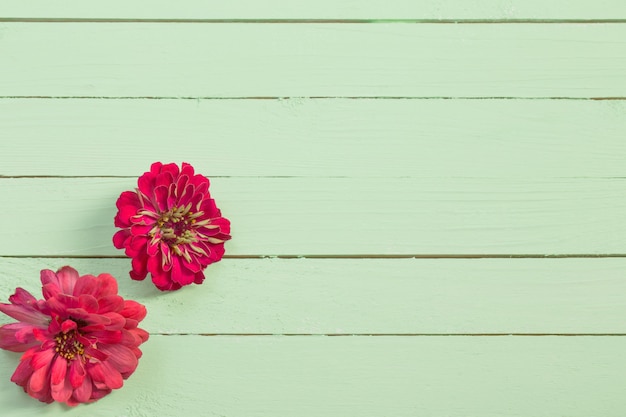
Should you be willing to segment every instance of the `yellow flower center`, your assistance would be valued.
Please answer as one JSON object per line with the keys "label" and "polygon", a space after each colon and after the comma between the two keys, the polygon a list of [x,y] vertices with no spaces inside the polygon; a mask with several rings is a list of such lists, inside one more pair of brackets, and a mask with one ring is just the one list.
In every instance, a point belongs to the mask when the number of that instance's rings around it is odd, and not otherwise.
{"label": "yellow flower center", "polygon": [[78,334],[75,330],[72,330],[67,333],[59,333],[55,338],[56,344],[55,351],[62,357],[69,361],[75,359],[77,355],[81,356],[84,355],[84,345],[77,340]]}

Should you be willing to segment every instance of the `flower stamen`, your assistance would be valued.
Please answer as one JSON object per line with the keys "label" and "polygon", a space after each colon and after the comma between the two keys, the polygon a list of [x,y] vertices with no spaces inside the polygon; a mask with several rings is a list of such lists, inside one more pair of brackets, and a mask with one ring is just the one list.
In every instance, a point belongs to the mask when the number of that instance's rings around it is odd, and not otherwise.
{"label": "flower stamen", "polygon": [[190,255],[185,256],[186,251],[182,251],[178,246],[194,243],[200,239],[195,229],[202,226],[206,226],[210,223],[209,219],[198,221],[196,219],[204,215],[204,211],[191,212],[191,202],[185,206],[175,207],[161,214],[157,221],[156,226],[150,233],[153,238],[160,229],[160,239],[169,245],[176,255],[188,257]]}
{"label": "flower stamen", "polygon": [[74,360],[78,356],[83,356],[85,352],[85,348],[83,344],[78,340],[79,333],[74,330],[72,330],[67,333],[60,333],[56,335],[54,339],[56,343],[55,351],[62,357],[69,361]]}

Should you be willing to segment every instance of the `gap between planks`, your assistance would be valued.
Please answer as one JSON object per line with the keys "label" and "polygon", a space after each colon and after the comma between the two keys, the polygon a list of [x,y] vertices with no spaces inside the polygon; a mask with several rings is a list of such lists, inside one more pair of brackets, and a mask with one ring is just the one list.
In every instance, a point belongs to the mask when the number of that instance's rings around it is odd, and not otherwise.
{"label": "gap between planks", "polygon": [[300,100],[304,99],[309,100],[419,100],[524,100],[528,101],[539,100],[571,100],[584,101],[588,100],[595,101],[615,101],[626,100],[626,96],[586,97],[546,96],[525,97],[507,96],[491,96],[487,97],[477,96],[237,96],[225,97],[203,96],[63,96],[41,95],[11,95],[7,96],[0,96],[0,100],[24,99],[45,100],[68,100],[83,99],[92,100],[96,99],[101,100],[194,100],[198,101],[203,100],[273,100],[278,101],[295,99]]}
{"label": "gap between planks", "polygon": [[174,333],[152,332],[149,335],[168,336],[192,336],[215,337],[317,337],[621,337],[626,336],[626,333],[355,333],[280,333],[276,334],[272,333]]}
{"label": "gap between planks", "polygon": [[15,17],[11,18],[0,18],[0,23],[134,23],[142,23],[201,24],[228,24],[232,23],[257,24],[622,24],[626,23],[626,19],[462,19],[447,18],[443,19],[413,19],[409,18],[399,19],[252,19],[248,18],[210,19],[203,19],[129,18],[38,18]]}
{"label": "gap between planks", "polygon": [[[607,254],[320,254],[298,255],[275,255],[261,254],[239,255],[224,255],[222,259],[339,259],[447,259],[552,259],[575,258],[626,258],[626,253],[611,253]],[[128,257],[124,255],[42,255],[33,254],[29,255],[0,255],[0,259],[7,258],[14,258],[27,259],[31,258],[54,259],[127,259]]]}

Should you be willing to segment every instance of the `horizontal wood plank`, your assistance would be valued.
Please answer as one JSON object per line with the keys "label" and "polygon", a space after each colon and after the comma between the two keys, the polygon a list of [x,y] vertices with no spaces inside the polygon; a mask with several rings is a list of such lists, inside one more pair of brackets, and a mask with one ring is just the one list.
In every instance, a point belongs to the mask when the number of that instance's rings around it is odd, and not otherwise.
{"label": "horizontal wood plank", "polygon": [[[224,215],[232,221],[233,240],[226,243],[228,255],[251,255],[474,254],[593,254],[624,253],[623,238],[626,234],[624,187],[624,179],[552,179],[548,180],[460,178],[415,179],[411,178],[214,178],[212,185],[213,195]],[[122,191],[135,188],[137,179],[127,178],[0,178],[0,192],[10,214],[0,217],[0,228],[4,237],[0,242],[0,255],[122,255],[111,244],[116,199]]]}
{"label": "horizontal wood plank", "polygon": [[191,100],[0,99],[0,176],[43,175],[79,176],[116,175],[137,176],[153,162],[166,156],[175,161],[189,160],[210,176],[294,176],[317,177],[343,176],[356,177],[409,176],[422,177],[625,177],[626,143],[626,101],[548,100],[375,100],[371,99],[199,100]]}
{"label": "horizontal wood plank", "polygon": [[626,96],[626,24],[520,25],[450,25],[388,24],[372,25],[344,24],[278,25],[256,24],[203,25],[192,24],[5,23],[0,25],[0,54],[4,57],[0,72],[0,96],[215,97],[371,96],[452,97],[571,97]]}
{"label": "horizontal wood plank", "polygon": [[[110,273],[118,278],[120,294],[145,304],[150,311],[142,326],[151,333],[179,334],[399,334],[625,334],[626,282],[623,278],[626,259],[442,259],[226,259],[207,268],[205,284],[170,293],[161,293],[149,282],[133,282],[128,276],[130,261],[126,259],[98,259],[0,258],[0,302],[5,302],[17,287],[24,287],[40,298],[39,270],[44,269],[56,270],[67,263],[83,274]],[[2,314],[0,324],[14,321]]]}
{"label": "horizontal wood plank", "polygon": [[[593,415],[621,417],[626,406],[623,390],[623,375],[626,370],[625,337],[400,337],[243,337],[153,336],[142,348],[144,355],[135,374],[126,382],[123,388],[89,407],[89,415],[98,417],[111,416],[185,415],[204,416],[232,415],[259,416],[409,416],[422,415],[448,417],[487,416],[492,417],[551,416],[586,417]],[[45,412],[49,416],[76,416],[86,414],[84,406],[71,409],[56,404],[44,405],[30,398],[8,380],[18,361],[18,354],[2,351],[0,355],[0,408],[11,410],[11,417],[23,417]]]}
{"label": "horizontal wood plank", "polygon": [[152,0],[149,8],[140,3],[121,0],[112,0],[105,3],[88,4],[78,0],[55,1],[47,0],[3,0],[0,6],[0,16],[15,18],[115,18],[138,19],[307,19],[459,19],[605,19],[626,18],[626,7],[622,0],[570,1],[516,0],[512,1],[494,0],[467,0],[462,2],[433,0],[377,0],[373,1],[343,0],[339,2],[331,0],[305,1],[294,2],[287,0],[241,0],[225,2],[210,2],[199,0],[180,0],[175,3],[164,0]]}

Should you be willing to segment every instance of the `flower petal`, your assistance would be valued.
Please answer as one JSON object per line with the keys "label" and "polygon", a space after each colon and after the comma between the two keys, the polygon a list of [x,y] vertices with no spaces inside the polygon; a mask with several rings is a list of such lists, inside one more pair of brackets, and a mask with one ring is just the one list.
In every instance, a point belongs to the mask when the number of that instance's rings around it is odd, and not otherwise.
{"label": "flower petal", "polygon": [[[81,360],[72,360],[69,370],[69,380],[73,389],[77,389],[83,384],[85,380],[86,372],[83,365]],[[89,380],[89,386],[91,383]]]}
{"label": "flower petal", "polygon": [[51,393],[54,400],[61,402],[66,402],[72,394],[72,388],[70,380],[67,376],[68,364],[64,358],[58,356],[52,365],[51,370],[51,376],[50,380],[51,384]]}
{"label": "flower petal", "polygon": [[110,356],[107,363],[111,365],[122,374],[128,374],[134,372],[138,364],[137,358],[129,348],[119,344],[113,344],[109,345],[104,345],[99,348]]}
{"label": "flower petal", "polygon": [[91,397],[93,384],[89,375],[85,372],[85,376],[84,374],[83,380],[81,384],[75,387],[73,394],[73,399],[78,403],[84,403],[89,401]]}
{"label": "flower petal", "polygon": [[33,325],[26,323],[12,323],[0,326],[0,348],[15,352],[23,352],[40,343],[36,339],[33,333]]}

